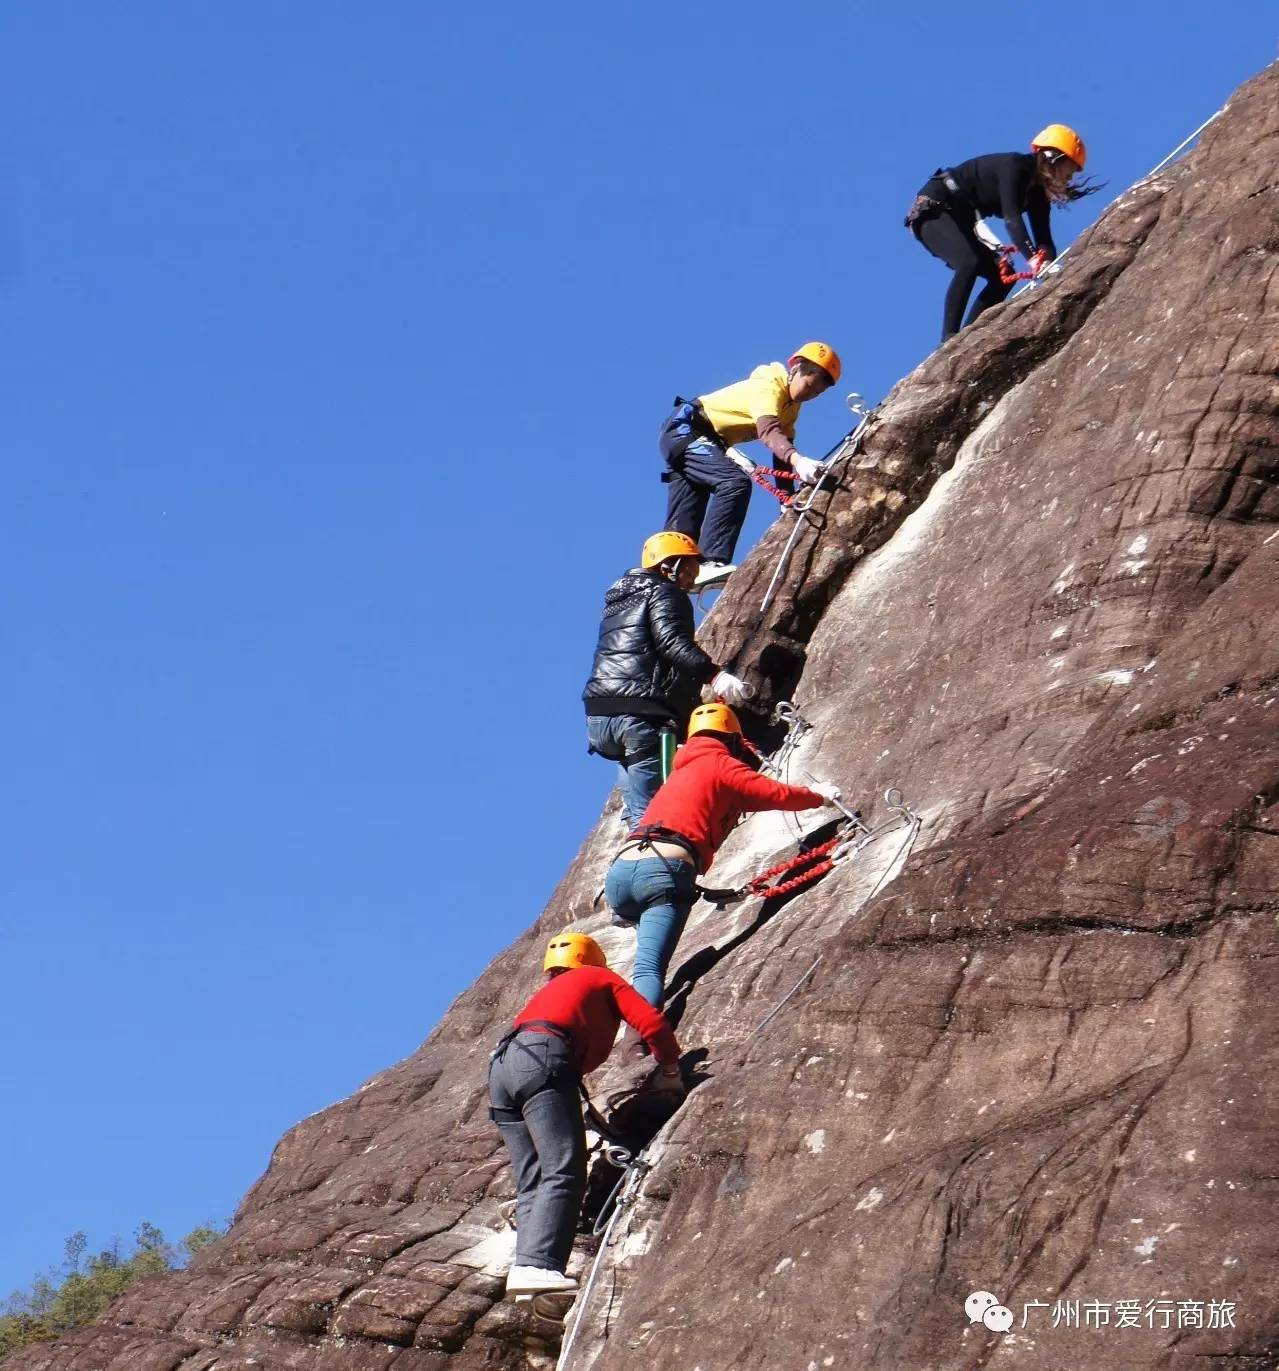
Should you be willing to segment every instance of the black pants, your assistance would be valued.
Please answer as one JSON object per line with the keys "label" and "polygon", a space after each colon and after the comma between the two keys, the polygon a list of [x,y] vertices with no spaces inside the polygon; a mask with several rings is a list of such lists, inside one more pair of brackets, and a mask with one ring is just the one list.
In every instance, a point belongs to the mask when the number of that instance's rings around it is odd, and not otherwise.
{"label": "black pants", "polygon": [[668,499],[665,528],[688,534],[697,541],[703,555],[709,561],[730,563],[747,513],[752,491],[751,479],[728,458],[722,446],[705,438],[695,437],[688,445],[679,461],[668,473]]}
{"label": "black pants", "polygon": [[969,325],[984,310],[1004,300],[1012,288],[1000,280],[998,255],[977,238],[971,225],[962,222],[945,210],[917,221],[913,228],[915,235],[928,251],[951,267],[955,272],[945,297],[941,339],[943,343],[959,331],[964,308],[978,276],[985,278],[986,284],[975,300],[964,323]]}
{"label": "black pants", "polygon": [[752,489],[750,478],[727,457],[723,442],[704,431],[705,421],[698,414],[696,405],[677,398],[676,407],[660,427],[658,445],[668,468],[661,478],[669,484],[665,529],[685,533],[697,541],[704,558],[713,562],[730,563],[747,513]]}

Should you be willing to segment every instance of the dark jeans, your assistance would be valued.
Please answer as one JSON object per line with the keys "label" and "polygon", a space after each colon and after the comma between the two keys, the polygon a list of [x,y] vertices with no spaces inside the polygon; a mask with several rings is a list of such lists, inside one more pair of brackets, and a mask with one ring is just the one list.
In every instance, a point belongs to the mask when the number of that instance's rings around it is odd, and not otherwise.
{"label": "dark jeans", "polygon": [[948,212],[943,211],[931,216],[922,218],[914,225],[913,232],[927,250],[952,268],[955,273],[946,293],[941,341],[945,341],[959,331],[961,317],[971,291],[979,276],[985,278],[986,284],[975,300],[964,324],[970,324],[984,310],[1006,298],[1012,287],[1000,281],[998,255],[977,238],[972,226],[961,222]]}
{"label": "dark jeans", "polygon": [[628,831],[636,826],[661,784],[661,746],[658,726],[651,720],[637,716],[587,716],[588,750],[618,763],[623,819]]}
{"label": "dark jeans", "polygon": [[661,443],[668,465],[668,501],[665,528],[693,536],[706,560],[730,563],[748,510],[752,487],[750,478],[726,456],[722,445],[706,437],[697,436],[690,440],[680,456],[671,457],[666,442]]}
{"label": "dark jeans", "polygon": [[636,953],[631,979],[635,990],[653,1006],[660,1008],[663,1004],[665,975],[696,897],[694,864],[657,856],[634,860],[616,859],[606,877],[605,892],[609,905],[620,918],[638,923]]}
{"label": "dark jeans", "polygon": [[517,1232],[515,1264],[563,1272],[571,1254],[575,1229],[586,1186],[587,1155],[577,1071],[570,1045],[558,1036],[524,1029],[492,1058],[489,1075],[490,1100],[500,1132],[510,1153],[517,1190],[516,1218]]}

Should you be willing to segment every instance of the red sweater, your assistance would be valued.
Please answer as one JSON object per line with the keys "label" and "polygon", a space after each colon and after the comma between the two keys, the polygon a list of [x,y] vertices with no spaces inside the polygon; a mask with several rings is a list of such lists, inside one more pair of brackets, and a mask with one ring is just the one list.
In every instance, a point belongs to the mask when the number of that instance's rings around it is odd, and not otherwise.
{"label": "red sweater", "polygon": [[625,980],[607,968],[589,966],[570,969],[552,978],[532,996],[513,1023],[517,1028],[535,1019],[551,1022],[567,1031],[572,1037],[581,1075],[589,1074],[609,1056],[622,1018],[642,1035],[660,1066],[678,1063],[680,1049],[665,1016],[639,995]]}
{"label": "red sweater", "polygon": [[671,776],[656,793],[636,828],[657,824],[681,835],[695,845],[699,873],[708,870],[718,849],[744,812],[771,810],[802,810],[824,805],[823,797],[807,788],[782,784],[762,775],[733,756],[722,740],[705,735],[697,735],[677,752]]}

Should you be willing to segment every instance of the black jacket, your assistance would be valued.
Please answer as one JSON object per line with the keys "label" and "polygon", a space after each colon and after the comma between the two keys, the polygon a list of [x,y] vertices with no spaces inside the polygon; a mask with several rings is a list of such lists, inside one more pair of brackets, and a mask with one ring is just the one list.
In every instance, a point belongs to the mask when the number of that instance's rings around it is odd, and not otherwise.
{"label": "black jacket", "polygon": [[[1033,154],[1002,153],[980,156],[939,171],[922,187],[922,193],[956,209],[963,209],[982,218],[1002,216],[1011,241],[1027,259],[1036,248],[1045,248],[1051,259],[1057,255],[1050,231],[1050,203],[1043,187],[1036,179],[1036,160]],[[947,172],[960,188],[958,205],[955,194],[944,183]],[[1022,216],[1024,210],[1028,215],[1034,240],[1033,248]]]}
{"label": "black jacket", "polygon": [[688,594],[656,571],[632,570],[626,573],[606,591],[604,610],[591,675],[582,694],[587,715],[638,715],[682,724],[695,704],[700,684],[713,678],[719,667],[695,644],[692,605]]}

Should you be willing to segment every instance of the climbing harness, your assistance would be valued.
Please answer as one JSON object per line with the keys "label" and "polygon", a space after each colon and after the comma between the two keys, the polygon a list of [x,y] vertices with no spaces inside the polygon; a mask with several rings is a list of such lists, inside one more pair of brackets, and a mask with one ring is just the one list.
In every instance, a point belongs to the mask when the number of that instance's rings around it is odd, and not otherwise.
{"label": "climbing harness", "polygon": [[[776,898],[802,888],[834,869],[836,863],[831,854],[845,841],[842,833],[821,844],[803,851],[761,872],[735,893],[737,899],[759,894],[766,899]],[[769,884],[773,879],[791,872],[799,873],[776,884]]]}
{"label": "climbing harness", "polygon": [[770,480],[796,479],[794,471],[787,468],[770,468],[756,465],[749,456],[735,446],[728,446],[725,450],[725,455],[758,485],[778,499],[783,508],[789,506],[795,497],[794,493],[781,489]]}
{"label": "climbing harness", "polygon": [[[810,883],[840,862],[856,855],[869,843],[904,824],[907,836],[870,893],[870,899],[909,851],[923,819],[907,804],[899,788],[885,790],[884,801],[891,817],[873,828],[866,826],[858,812],[836,802],[845,818],[837,837],[781,863],[752,879],[740,894],[761,893],[771,898]],[[638,1200],[645,1176],[654,1168],[651,1150],[669,1123],[667,1119],[645,1146],[633,1153],[617,1138],[604,1148],[606,1157],[624,1170],[607,1197],[592,1230],[600,1241],[587,1279],[578,1296],[573,1324],[562,1344],[558,1366],[563,1371],[571,1366],[571,1355],[588,1310],[607,1253],[611,1248],[618,1219]],[[813,977],[823,960],[820,955],[749,1036],[757,1037]],[[778,720],[788,724],[788,735],[775,757],[812,726],[788,701],[777,705]],[[592,1104],[588,1117],[601,1138],[613,1137]],[[767,881],[811,863],[812,867],[801,875],[769,888]],[[771,759],[763,758],[765,764],[774,765]]]}
{"label": "climbing harness", "polygon": [[1034,269],[1017,271],[1014,267],[1011,259],[1018,249],[1011,245],[1002,245],[1000,249],[999,273],[1002,284],[1012,285],[1020,281],[1034,280],[1038,274]]}
{"label": "climbing harness", "polygon": [[[907,858],[922,824],[922,819],[905,801],[899,789],[895,787],[885,791],[886,806],[894,817],[891,821],[874,830],[867,828],[854,811],[847,811],[862,831],[862,837],[842,849],[836,848],[832,855],[833,860],[841,860],[854,855],[870,842],[887,831],[892,823],[904,824],[906,831],[905,839],[863,901],[863,906],[876,895],[887,879]],[[796,983],[755,1028],[750,1037],[758,1036],[791,1000],[815,973],[823,958],[820,954]]]}
{"label": "climbing harness", "polygon": [[783,479],[795,479],[795,472],[786,469],[753,466],[749,476],[759,486],[774,496],[784,508],[790,506],[795,498],[795,492],[782,489],[772,482]]}
{"label": "climbing harness", "polygon": [[[860,811],[852,810],[839,801],[832,802],[844,817],[837,835],[818,845],[805,848],[762,872],[740,887],[721,889],[699,886],[700,895],[720,908],[757,894],[767,900],[787,895],[812,883],[846,861],[855,857],[868,845],[891,831],[908,830],[907,847],[912,844],[923,820],[905,801],[899,788],[893,787],[884,792],[884,801],[891,817],[873,829],[863,821]],[[901,860],[903,847],[885,869],[890,872]],[[882,876],[871,894],[875,893],[884,880]],[[789,877],[772,885],[777,877]]]}
{"label": "climbing harness", "polygon": [[814,522],[820,535],[821,525],[812,506],[821,489],[833,489],[838,483],[830,479],[840,467],[861,448],[867,429],[878,413],[878,407],[867,408],[863,395],[853,391],[846,398],[846,403],[858,420],[856,425],[821,461],[825,469],[822,478],[808,491],[806,499],[792,501],[788,506],[798,517],[784,546],[760,606],[759,616],[761,620],[769,608],[802,528],[806,522]]}
{"label": "climbing harness", "polygon": [[[866,426],[877,410],[867,410],[863,396],[853,391],[846,398],[847,405],[859,419],[855,428],[836,443],[820,461],[821,475],[805,490],[783,491],[768,478],[797,480],[793,470],[759,467],[743,452],[733,445],[725,448],[725,455],[757,484],[777,498],[783,511],[795,513],[798,517],[792,529],[764,597],[760,612],[761,619],[767,609],[803,523],[812,522],[820,528],[820,520],[812,505],[819,492],[833,489],[837,482],[830,480],[838,467],[859,448]],[[695,589],[699,609],[703,607],[702,597],[706,592],[723,590],[720,582]]]}
{"label": "climbing harness", "polygon": [[[618,853],[634,846],[642,851],[653,848],[655,842],[662,841],[681,847],[686,852],[688,861],[695,866],[697,861],[695,846],[689,838],[675,830],[659,824],[646,824],[635,827]],[[653,855],[666,864],[668,871],[674,880],[674,873],[669,861],[663,854],[654,851]]]}
{"label": "climbing harness", "polygon": [[[547,1020],[531,1019],[513,1027],[502,1036],[490,1053],[490,1064],[503,1059],[508,1048],[514,1046],[533,1059],[536,1065],[547,1067],[545,1043],[538,1042],[543,1047],[543,1052],[540,1057],[529,1043],[518,1041],[523,1034],[532,1033],[540,1039],[556,1038],[568,1044],[572,1050],[574,1043],[571,1033],[562,1026]],[[522,1110],[489,1105],[489,1118],[495,1123],[516,1123],[522,1121]]]}
{"label": "climbing harness", "polygon": [[[1007,256],[1016,249],[1006,245],[1001,248],[999,268],[1001,280],[1008,285],[1024,284],[1024,289],[1032,290],[1059,271],[1061,262],[1070,250],[1070,245],[1050,262],[1046,262],[1036,271],[1015,271]],[[827,476],[860,446],[868,425],[877,413],[877,409],[866,410],[860,396],[849,395],[850,407],[860,420],[857,426],[824,460]],[[794,547],[803,519],[798,519],[781,554],[760,606],[759,617],[761,621],[769,609]],[[1208,118],[1144,176],[1131,185],[1111,202],[1111,206],[1133,189],[1159,172],[1200,136],[1208,126],[1224,112],[1225,106]],[[793,499],[786,502],[785,507],[799,515],[807,514],[818,492],[827,483],[824,477],[808,495],[807,500]]]}

